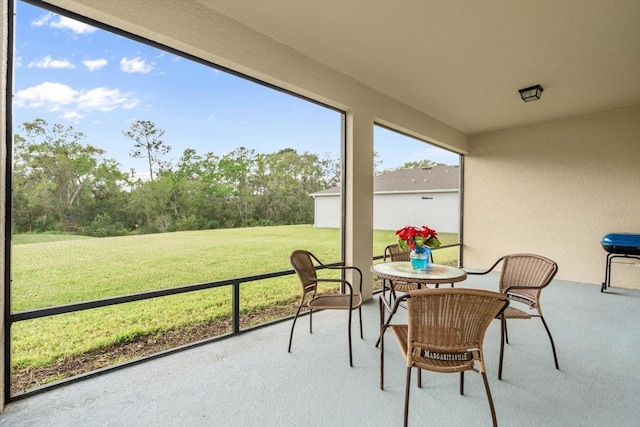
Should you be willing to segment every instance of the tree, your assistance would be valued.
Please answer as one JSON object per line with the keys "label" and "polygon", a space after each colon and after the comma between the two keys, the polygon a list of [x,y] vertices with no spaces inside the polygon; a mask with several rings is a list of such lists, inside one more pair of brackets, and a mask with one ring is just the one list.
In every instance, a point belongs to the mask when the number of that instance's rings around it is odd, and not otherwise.
{"label": "tree", "polygon": [[194,149],[186,149],[178,162],[173,178],[177,182],[175,186],[180,207],[177,229],[192,229],[196,220],[201,228],[219,228],[227,222],[227,196],[230,191],[228,186],[222,182],[222,177],[219,171],[219,158],[210,151],[203,156],[198,155]]}
{"label": "tree", "polygon": [[405,169],[428,168],[439,166],[445,166],[445,163],[436,162],[428,159],[424,159],[422,160],[405,162],[404,164],[400,166],[395,168],[386,169],[382,172],[385,173],[392,172],[398,170]]}
{"label": "tree", "polygon": [[334,159],[330,157],[327,153],[323,158],[318,160],[322,175],[322,180],[324,187],[323,189],[331,188],[339,185],[341,181],[341,170],[340,163],[339,159]]}
{"label": "tree", "polygon": [[98,199],[107,197],[107,193],[119,192],[126,176],[118,170],[118,164],[113,160],[103,158],[105,151],[84,142],[85,135],[74,130],[71,126],[65,127],[59,124],[50,125],[43,119],[36,119],[32,122],[25,122],[21,127],[25,135],[16,135],[14,141],[14,188],[15,224],[22,224],[27,229],[48,230],[56,228],[68,231],[77,230],[88,219],[87,214],[93,211],[93,207]]}
{"label": "tree", "polygon": [[219,186],[219,191],[226,195],[226,199],[229,204],[235,206],[238,216],[238,220],[234,226],[247,226],[250,215],[250,203],[252,202],[253,190],[250,179],[254,170],[256,154],[255,150],[243,147],[239,147],[230,153],[223,155],[218,164],[221,180],[223,185]]}
{"label": "tree", "polygon": [[123,235],[133,228],[136,222],[134,218],[130,217],[125,207],[129,205],[131,196],[131,192],[123,188],[131,189],[131,185],[127,174],[120,169],[121,165],[113,159],[107,159],[98,164],[94,174],[94,179],[90,190],[93,197],[93,203],[88,205],[83,214],[92,222],[96,222],[100,218],[111,220],[106,235],[110,236],[119,235]]}
{"label": "tree", "polygon": [[300,155],[295,149],[287,148],[272,154],[259,155],[256,162],[257,166],[254,176],[254,203],[256,207],[255,216],[261,220],[268,220],[273,223],[280,224],[292,224],[311,223],[313,219],[313,199],[309,194],[324,189],[336,180],[332,164],[328,159],[320,160],[317,155],[305,152]]}
{"label": "tree", "polygon": [[131,126],[129,131],[123,131],[123,135],[135,141],[133,148],[130,152],[130,157],[147,159],[149,170],[150,180],[154,181],[154,169],[159,172],[168,168],[170,164],[162,160],[162,157],[171,151],[171,146],[166,145],[162,139],[164,135],[165,131],[157,128],[152,121],[137,120]]}

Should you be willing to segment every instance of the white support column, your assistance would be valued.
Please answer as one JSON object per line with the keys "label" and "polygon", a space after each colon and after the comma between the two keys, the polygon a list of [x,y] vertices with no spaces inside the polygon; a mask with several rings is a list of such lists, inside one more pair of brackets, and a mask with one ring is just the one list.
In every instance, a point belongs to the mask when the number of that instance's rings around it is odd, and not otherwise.
{"label": "white support column", "polygon": [[370,268],[373,256],[373,123],[373,117],[358,111],[347,113],[346,122],[346,169],[345,173],[346,221],[345,235],[346,233],[345,260],[346,264],[359,267],[363,274],[363,295],[365,300],[372,298],[373,283]]}

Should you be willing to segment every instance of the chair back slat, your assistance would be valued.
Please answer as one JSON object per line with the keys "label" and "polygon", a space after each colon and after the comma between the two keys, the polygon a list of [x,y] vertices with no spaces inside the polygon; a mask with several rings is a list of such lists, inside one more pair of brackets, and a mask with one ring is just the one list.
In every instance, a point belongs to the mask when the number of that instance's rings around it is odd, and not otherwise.
{"label": "chair back slat", "polygon": [[385,247],[384,257],[384,261],[410,261],[410,249],[404,250],[400,249],[398,244],[393,244]]}
{"label": "chair back slat", "polygon": [[535,289],[527,289],[513,290],[508,293],[512,296],[521,296],[531,301],[531,305],[537,305],[541,291],[545,287],[549,284],[557,272],[558,268],[556,263],[549,259],[539,255],[529,254],[515,254],[505,256],[500,279],[499,286],[500,291],[504,292],[507,288],[515,286],[526,286],[535,287]]}
{"label": "chair back slat", "polygon": [[309,252],[304,250],[295,250],[290,256],[290,261],[301,283],[303,291],[309,289],[310,286],[317,285],[317,274]]}
{"label": "chair back slat", "polygon": [[408,337],[409,355],[417,349],[427,350],[438,353],[459,353],[474,349],[481,349],[486,330],[491,322],[509,304],[506,295],[497,292],[457,288],[453,289],[418,290],[410,292],[410,297],[407,301],[408,307]]}

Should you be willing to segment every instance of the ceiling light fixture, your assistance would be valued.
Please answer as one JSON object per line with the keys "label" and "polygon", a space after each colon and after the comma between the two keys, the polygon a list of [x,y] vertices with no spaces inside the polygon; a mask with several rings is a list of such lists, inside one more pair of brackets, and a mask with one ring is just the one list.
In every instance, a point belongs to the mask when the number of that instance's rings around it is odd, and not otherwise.
{"label": "ceiling light fixture", "polygon": [[540,99],[543,89],[540,85],[537,85],[518,90],[524,102],[528,102]]}

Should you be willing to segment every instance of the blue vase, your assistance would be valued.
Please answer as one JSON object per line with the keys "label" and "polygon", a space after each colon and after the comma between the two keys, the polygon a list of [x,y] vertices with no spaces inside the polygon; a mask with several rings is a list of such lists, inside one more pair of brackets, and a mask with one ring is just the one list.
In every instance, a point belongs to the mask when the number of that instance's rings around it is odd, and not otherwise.
{"label": "blue vase", "polygon": [[416,247],[410,254],[410,260],[413,270],[424,271],[430,269],[430,265],[431,249],[428,247]]}

